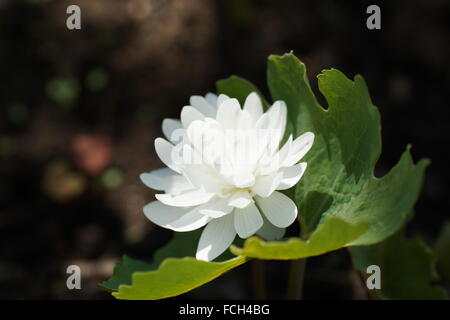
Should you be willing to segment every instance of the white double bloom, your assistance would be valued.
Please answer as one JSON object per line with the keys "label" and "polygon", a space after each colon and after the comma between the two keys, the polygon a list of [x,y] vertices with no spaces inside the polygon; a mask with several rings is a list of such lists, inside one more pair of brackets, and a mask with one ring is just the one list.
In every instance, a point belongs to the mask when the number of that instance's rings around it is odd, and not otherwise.
{"label": "white double bloom", "polygon": [[311,147],[314,139],[314,134],[310,132],[305,133],[294,140],[291,135],[280,149],[279,146],[285,132],[287,111],[284,101],[276,101],[264,114],[260,97],[255,93],[251,93],[247,98],[242,109],[238,101],[225,95],[216,96],[210,93],[203,97],[194,95],[190,99],[190,106],[185,106],[182,110],[180,120],[164,119],[162,128],[167,140],[160,138],[155,139],[155,149],[160,159],[168,167],[141,174],[141,179],[148,187],[165,192],[156,195],[157,201],[151,202],[144,207],[145,216],[159,226],[181,232],[191,231],[206,226],[203,231],[197,248],[196,259],[211,261],[225,251],[231,245],[237,233],[242,239],[257,234],[268,241],[282,238],[286,228],[296,220],[298,210],[294,202],[278,190],[285,190],[293,186],[300,180],[306,169],[306,162],[298,163]]}

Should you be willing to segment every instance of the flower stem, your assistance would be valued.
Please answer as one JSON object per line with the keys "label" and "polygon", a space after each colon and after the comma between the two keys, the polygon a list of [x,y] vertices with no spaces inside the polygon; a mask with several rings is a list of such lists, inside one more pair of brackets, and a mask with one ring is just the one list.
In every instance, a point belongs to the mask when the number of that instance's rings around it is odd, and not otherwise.
{"label": "flower stem", "polygon": [[287,292],[287,299],[294,300],[301,300],[302,298],[305,267],[306,267],[306,258],[302,258],[304,259],[293,260],[291,263],[288,281]]}
{"label": "flower stem", "polygon": [[251,265],[252,279],[253,288],[253,292],[255,299],[262,300],[268,299],[267,298],[266,287],[264,269],[263,261],[258,259],[252,259]]}

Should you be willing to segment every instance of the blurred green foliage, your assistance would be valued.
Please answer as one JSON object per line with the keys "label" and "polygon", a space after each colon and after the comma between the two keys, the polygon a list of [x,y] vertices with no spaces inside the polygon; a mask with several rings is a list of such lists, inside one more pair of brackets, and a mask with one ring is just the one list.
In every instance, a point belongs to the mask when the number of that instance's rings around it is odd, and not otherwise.
{"label": "blurred green foliage", "polygon": [[46,92],[49,98],[60,106],[65,109],[71,109],[73,106],[80,92],[80,87],[79,83],[77,79],[73,77],[56,77],[49,80],[46,85]]}
{"label": "blurred green foliage", "polygon": [[108,189],[113,189],[119,187],[123,182],[123,173],[120,169],[116,168],[109,168],[102,174],[101,178],[101,182],[104,187]]}
{"label": "blurred green foliage", "polygon": [[20,102],[14,102],[9,105],[8,112],[8,118],[10,122],[16,125],[21,125],[25,124],[28,120],[29,118],[29,114],[28,109],[26,105]]}
{"label": "blurred green foliage", "polygon": [[90,91],[95,92],[99,91],[107,87],[108,81],[109,80],[108,75],[104,69],[100,68],[95,68],[89,72],[86,78],[86,86]]}

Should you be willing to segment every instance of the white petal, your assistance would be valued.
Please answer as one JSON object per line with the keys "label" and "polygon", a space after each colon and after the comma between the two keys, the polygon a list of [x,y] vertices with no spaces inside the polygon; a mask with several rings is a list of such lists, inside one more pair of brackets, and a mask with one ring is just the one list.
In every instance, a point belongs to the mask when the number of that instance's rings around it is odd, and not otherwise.
{"label": "white petal", "polygon": [[251,152],[249,161],[251,162],[256,161],[261,158],[262,154],[267,151],[268,146],[271,139],[271,135],[272,133],[270,129],[269,130],[270,119],[267,113],[264,113],[258,120],[255,125],[255,130],[257,137],[255,146],[251,146]]}
{"label": "white petal", "polygon": [[228,204],[228,199],[226,198],[218,198],[214,200],[211,200],[208,204],[204,209],[200,210],[200,213],[203,214],[210,216],[212,218],[219,218],[230,213],[235,208],[229,205]]}
{"label": "white petal", "polygon": [[260,236],[264,239],[268,241],[277,240],[282,239],[285,234],[286,229],[284,228],[279,228],[270,223],[264,215],[262,215],[263,219],[263,226],[258,230],[256,234]]}
{"label": "white petal", "polygon": [[158,156],[165,165],[170,168],[176,172],[180,173],[180,168],[179,164],[174,163],[172,156],[172,152],[174,147],[171,143],[166,140],[162,138],[156,138],[154,143],[155,147],[155,150]]}
{"label": "white petal", "polygon": [[182,108],[181,115],[180,114],[181,121],[184,127],[188,129],[189,124],[194,121],[197,120],[204,120],[205,116],[199,111],[195,108],[191,106],[186,106]]}
{"label": "white petal", "polygon": [[271,136],[270,145],[270,150],[275,151],[284,135],[285,130],[286,126],[287,116],[287,109],[286,105],[284,101],[276,101],[269,109],[267,112],[270,120],[269,129],[274,132]]}
{"label": "white petal", "polygon": [[238,117],[241,111],[239,103],[237,99],[232,98],[224,101],[220,104],[217,113],[216,120],[226,129],[233,128],[236,126]]}
{"label": "white petal", "polygon": [[278,128],[283,129],[283,134],[285,129],[284,127],[286,123],[287,113],[287,107],[284,101],[278,100],[271,106],[267,112],[271,121],[271,127],[274,128]]}
{"label": "white petal", "polygon": [[218,193],[221,189],[231,186],[225,182],[213,168],[202,164],[189,164],[183,169],[183,173],[192,184],[198,188],[202,188],[204,190],[209,193]]}
{"label": "white petal", "polygon": [[244,104],[243,110],[247,111],[251,116],[255,124],[257,120],[261,117],[263,113],[262,103],[257,93],[253,92],[247,96],[247,97]]}
{"label": "white petal", "polygon": [[197,120],[193,120],[190,124],[186,131],[189,142],[197,151],[201,152],[203,151],[204,143],[205,136],[208,134],[206,125],[205,121]]}
{"label": "white petal", "polygon": [[303,175],[307,167],[307,162],[303,162],[296,165],[289,167],[283,168],[280,170],[283,174],[283,177],[278,187],[277,186],[277,190],[285,190],[290,188],[296,184],[297,184]]}
{"label": "white petal", "polygon": [[167,184],[165,179],[170,176],[176,174],[174,171],[168,168],[162,168],[160,169],[154,170],[150,172],[140,174],[140,178],[143,183],[150,188],[157,190],[165,190]]}
{"label": "white petal", "polygon": [[277,155],[278,151],[274,156],[273,153],[268,150],[266,150],[260,157],[258,163],[256,174],[257,176],[260,175],[266,176],[277,172],[282,164],[278,161]]}
{"label": "white petal", "polygon": [[242,190],[238,190],[233,193],[230,197],[228,203],[228,205],[238,208],[244,208],[254,202],[252,197],[251,196],[248,191]]}
{"label": "white petal", "polygon": [[251,130],[253,126],[253,121],[252,117],[248,112],[244,110],[239,110],[241,111],[237,113],[237,117],[235,125],[236,129],[240,129],[242,133],[248,135],[249,132],[253,132],[249,130]]}
{"label": "white petal", "polygon": [[234,214],[234,225],[237,233],[240,237],[244,239],[249,237],[254,234],[263,226],[263,220],[255,204],[252,204],[243,209],[235,209]]}
{"label": "white petal", "polygon": [[167,118],[163,120],[162,125],[162,129],[163,133],[167,139],[168,139],[172,142],[175,142],[179,140],[183,134],[181,134],[181,132],[177,134],[176,130],[182,130],[183,126],[180,120]]}
{"label": "white petal", "polygon": [[185,177],[179,174],[168,168],[163,168],[161,169],[154,170],[148,173],[142,173],[140,176],[141,181],[147,186],[153,189],[158,190],[163,190],[167,193],[174,195],[193,189],[194,187]]}
{"label": "white petal", "polygon": [[221,125],[215,120],[208,118],[204,121],[196,120],[191,123],[186,131],[187,133],[188,141],[198,153],[198,157],[191,162],[198,163],[202,163],[213,164],[217,158],[222,155],[222,143],[225,138]]}
{"label": "white petal", "polygon": [[190,105],[195,108],[202,113],[205,117],[215,118],[216,114],[216,109],[211,106],[204,97],[200,96],[191,96],[190,99]]}
{"label": "white petal", "polygon": [[288,197],[281,192],[275,191],[270,197],[264,198],[257,196],[255,200],[265,216],[271,223],[277,227],[282,228],[287,227],[292,224],[295,220],[297,216],[297,208],[294,202]]}
{"label": "white petal", "polygon": [[258,120],[255,125],[255,127],[257,130],[261,130],[268,129],[271,121],[269,115],[266,113],[264,113]]}
{"label": "white petal", "polygon": [[167,180],[167,185],[164,191],[168,194],[174,195],[178,195],[187,191],[197,189],[190,182],[190,181],[183,176],[181,175],[173,175],[175,176],[168,177]]}
{"label": "white petal", "polygon": [[[203,161],[210,165],[220,162],[223,157],[223,150],[224,142],[226,138],[225,133],[220,123],[214,119],[206,118],[202,126],[191,124],[191,127],[195,128],[200,132],[196,133],[194,131],[194,137],[193,145],[195,142],[195,148],[201,152]],[[188,130],[191,134],[192,134],[192,130]]]}
{"label": "white petal", "polygon": [[144,213],[147,218],[154,223],[162,227],[181,232],[190,231],[203,227],[211,218],[200,213],[199,210],[202,207],[186,208],[179,208],[165,205],[158,201],[152,201],[144,207]]}
{"label": "white petal", "polygon": [[289,155],[290,154],[291,146],[293,141],[293,137],[291,133],[283,146],[277,153],[275,156],[275,160],[279,165],[280,168],[282,166]]}
{"label": "white petal", "polygon": [[291,149],[292,139],[292,135],[290,135],[285,143],[281,149],[275,152],[275,154],[269,152],[265,152],[259,159],[258,164],[258,169],[256,173],[258,175],[267,175],[279,170],[283,165],[289,155]]}
{"label": "white petal", "polygon": [[248,172],[243,172],[245,173],[235,174],[232,179],[234,185],[239,188],[247,188],[255,184],[255,179],[254,175]]}
{"label": "white petal", "polygon": [[220,94],[217,99],[217,108],[226,100],[230,99],[230,97],[228,97],[228,96],[224,94]]}
{"label": "white petal", "polygon": [[180,207],[197,206],[205,203],[212,199],[215,193],[207,193],[201,190],[196,189],[196,190],[186,192],[178,195],[162,194],[155,194],[156,199],[169,206]]}
{"label": "white petal", "polygon": [[283,176],[281,172],[274,172],[274,173],[267,175],[260,175],[256,177],[255,183],[253,187],[251,189],[254,193],[262,197],[267,197],[271,195],[278,187],[281,181]]}
{"label": "white petal", "polygon": [[233,222],[233,214],[229,214],[221,218],[215,219],[209,222],[203,231],[199,241],[196,256],[198,260],[210,261],[214,259],[224,252],[232,243],[235,237],[236,233]]}
{"label": "white petal", "polygon": [[205,98],[207,102],[217,110],[217,106],[218,96],[215,94],[210,92],[206,94]]}
{"label": "white petal", "polygon": [[292,143],[289,154],[282,166],[291,166],[301,160],[306,153],[310,150],[314,141],[314,134],[311,132],[307,132],[296,138]]}

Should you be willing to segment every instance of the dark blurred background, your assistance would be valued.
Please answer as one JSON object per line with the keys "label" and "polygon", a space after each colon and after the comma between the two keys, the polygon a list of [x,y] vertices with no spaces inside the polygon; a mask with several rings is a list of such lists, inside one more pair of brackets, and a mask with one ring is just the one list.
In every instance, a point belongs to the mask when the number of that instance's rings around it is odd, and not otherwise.
{"label": "dark blurred background", "polygon": [[[162,135],[160,125],[163,118],[176,117],[191,95],[214,91],[215,81],[235,73],[251,80],[268,96],[265,83],[266,59],[269,54],[280,54],[292,50],[307,66],[311,84],[318,96],[316,76],[323,68],[338,68],[350,77],[358,73],[366,79],[375,105],[379,107],[382,117],[383,151],[376,174],[384,174],[396,163],[408,143],[412,143],[414,159],[428,157],[432,159],[415,216],[408,228],[408,233],[421,235],[431,247],[444,220],[448,219],[450,162],[449,107],[449,0],[397,1],[351,1],[149,0],[74,0],[68,1],[0,0],[0,298],[19,299],[111,299],[110,295],[98,289],[97,284],[110,276],[114,265],[123,253],[148,261],[155,250],[170,239],[171,232],[154,226],[143,216],[142,207],[153,198],[153,193],[138,180],[139,173],[162,167],[153,149],[153,139]],[[347,252],[343,250],[308,260],[304,298],[363,298]],[[252,267],[245,265],[203,287],[181,296],[191,298],[252,298],[249,281]],[[285,262],[266,262],[270,298],[280,298],[284,289],[287,267]],[[82,269],[82,291],[66,289],[66,266],[77,263]],[[381,6],[382,30],[366,29],[366,8],[370,3]],[[66,29],[66,9],[72,3],[81,7],[82,30]]]}

